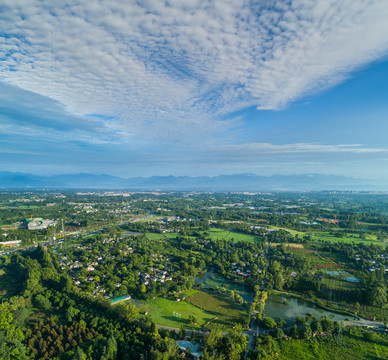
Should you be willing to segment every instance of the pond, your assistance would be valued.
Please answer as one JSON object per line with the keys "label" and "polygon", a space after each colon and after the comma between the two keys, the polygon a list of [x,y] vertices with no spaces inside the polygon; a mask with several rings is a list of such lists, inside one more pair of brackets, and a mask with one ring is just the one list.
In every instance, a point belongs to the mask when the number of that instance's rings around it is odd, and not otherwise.
{"label": "pond", "polygon": [[244,300],[248,302],[252,301],[254,296],[253,292],[247,290],[243,284],[237,283],[224,278],[220,275],[214,272],[214,268],[210,268],[206,273],[201,275],[197,276],[195,280],[196,284],[203,284],[205,289],[214,288],[214,289],[218,287],[221,288],[223,287],[228,290],[233,290],[239,294]]}
{"label": "pond", "polygon": [[357,318],[351,316],[339,314],[321,309],[308,302],[299,299],[278,294],[270,295],[265,308],[265,315],[271,317],[276,321],[277,321],[281,318],[285,320],[289,325],[295,322],[296,317],[304,317],[308,314],[312,314],[319,319],[322,315],[332,320],[343,321],[347,319],[353,320]]}

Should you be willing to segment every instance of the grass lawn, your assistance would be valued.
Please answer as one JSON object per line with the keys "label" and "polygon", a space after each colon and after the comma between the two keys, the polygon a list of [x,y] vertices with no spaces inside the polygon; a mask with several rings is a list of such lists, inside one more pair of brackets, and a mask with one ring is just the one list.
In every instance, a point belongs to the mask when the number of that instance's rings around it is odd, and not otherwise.
{"label": "grass lawn", "polygon": [[239,241],[245,241],[249,242],[254,243],[257,241],[262,241],[259,237],[252,235],[234,232],[222,229],[211,229],[207,232],[209,233],[209,237],[213,240],[225,240],[232,241],[230,240]]}
{"label": "grass lawn", "polygon": [[[164,298],[158,297],[157,298],[141,302],[135,300],[133,303],[137,306],[141,312],[147,311],[151,316],[152,318],[157,324],[176,328],[180,328],[182,324],[187,328],[199,328],[217,316],[210,312],[199,308],[185,301],[178,302]],[[189,324],[187,319],[189,315],[194,315],[197,320],[197,325],[194,326]],[[181,318],[174,316],[173,312],[180,313]]]}
{"label": "grass lawn", "polygon": [[[176,328],[180,328],[182,324],[186,328],[200,328],[204,326],[208,328],[212,328],[216,327],[226,329],[231,327],[238,323],[242,323],[247,314],[229,300],[225,299],[220,296],[199,290],[191,289],[179,294],[179,296],[187,297],[185,301],[177,301],[159,297],[145,301],[133,300],[130,301],[138,307],[140,312],[147,312],[157,324]],[[189,315],[194,315],[197,320],[197,325],[190,325],[187,320]],[[180,314],[180,318],[174,314],[174,312]]]}
{"label": "grass lawn", "polygon": [[217,318],[205,327],[215,327],[226,328],[234,326],[237,323],[243,323],[247,315],[244,310],[243,312],[237,305],[235,305],[230,301],[215,294],[210,293],[202,291],[200,291],[195,294],[185,299],[190,304],[196,305],[195,306],[213,314]]}

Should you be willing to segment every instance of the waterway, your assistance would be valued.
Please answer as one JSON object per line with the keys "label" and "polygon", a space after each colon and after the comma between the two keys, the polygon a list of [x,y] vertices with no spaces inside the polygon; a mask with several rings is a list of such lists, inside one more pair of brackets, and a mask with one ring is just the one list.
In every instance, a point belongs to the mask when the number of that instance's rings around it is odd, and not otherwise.
{"label": "waterway", "polygon": [[[266,302],[265,315],[271,317],[277,322],[281,317],[289,324],[294,324],[296,317],[304,317],[308,314],[312,314],[317,318],[324,316],[332,320],[340,321],[351,320],[357,320],[356,318],[349,315],[343,315],[322,309],[309,302],[282,294],[271,294]],[[213,269],[209,269],[205,273],[197,277],[195,280],[197,284],[202,283],[205,289],[219,288],[223,287],[228,290],[233,290],[241,296],[249,303],[253,300],[254,293],[246,289],[244,285],[224,278],[219,274],[215,273]]]}

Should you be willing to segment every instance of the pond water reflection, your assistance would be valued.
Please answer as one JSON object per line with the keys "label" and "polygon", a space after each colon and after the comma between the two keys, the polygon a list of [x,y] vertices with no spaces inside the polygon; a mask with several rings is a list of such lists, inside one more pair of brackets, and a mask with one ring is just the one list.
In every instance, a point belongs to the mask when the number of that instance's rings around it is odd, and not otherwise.
{"label": "pond water reflection", "polygon": [[269,296],[265,309],[265,315],[271,317],[276,321],[277,321],[281,318],[285,320],[288,324],[294,323],[296,317],[304,317],[308,314],[312,314],[319,319],[321,316],[325,316],[331,320],[342,321],[346,319],[356,319],[355,317],[344,315],[339,314],[321,309],[308,302],[296,298],[288,297],[283,295],[277,294],[273,294]]}

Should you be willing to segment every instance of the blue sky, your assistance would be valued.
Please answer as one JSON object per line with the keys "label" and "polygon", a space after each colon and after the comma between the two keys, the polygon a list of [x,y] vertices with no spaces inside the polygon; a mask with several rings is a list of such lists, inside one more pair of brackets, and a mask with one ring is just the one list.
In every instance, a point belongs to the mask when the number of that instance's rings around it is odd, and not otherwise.
{"label": "blue sky", "polygon": [[187,175],[191,176],[248,173],[263,175],[314,173],[342,175],[365,178],[385,178],[388,173],[388,2],[379,0],[261,1],[192,0],[146,1],[93,0],[52,2],[48,0],[3,0],[0,4],[0,166],[2,170],[41,174],[75,173],[84,172],[124,176]]}

